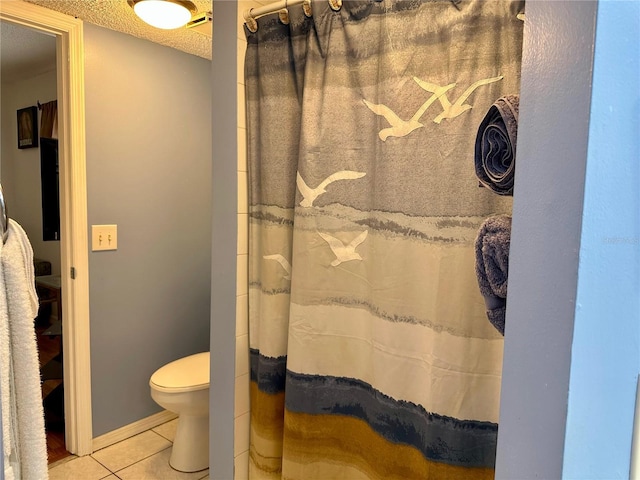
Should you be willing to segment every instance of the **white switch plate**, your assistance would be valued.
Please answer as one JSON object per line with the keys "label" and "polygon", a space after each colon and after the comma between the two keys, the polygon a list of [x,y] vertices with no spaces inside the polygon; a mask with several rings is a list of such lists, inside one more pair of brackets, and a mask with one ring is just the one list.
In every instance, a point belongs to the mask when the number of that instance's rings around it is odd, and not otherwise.
{"label": "white switch plate", "polygon": [[117,250],[117,225],[92,225],[92,251]]}

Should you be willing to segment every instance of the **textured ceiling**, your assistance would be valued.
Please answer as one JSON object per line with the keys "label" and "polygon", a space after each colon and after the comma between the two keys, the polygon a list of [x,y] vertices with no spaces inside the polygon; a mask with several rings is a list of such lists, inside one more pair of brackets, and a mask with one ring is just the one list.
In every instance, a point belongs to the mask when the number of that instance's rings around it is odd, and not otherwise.
{"label": "textured ceiling", "polygon": [[[24,1],[76,17],[86,22],[141,38],[186,52],[204,58],[211,59],[212,39],[207,35],[193,29],[180,28],[173,30],[162,30],[149,26],[137,17],[125,0],[24,0]],[[212,12],[212,0],[191,0],[196,6],[199,13]]]}
{"label": "textured ceiling", "polygon": [[1,79],[3,83],[8,83],[47,72],[56,69],[56,37],[6,22],[0,22],[0,67]]}

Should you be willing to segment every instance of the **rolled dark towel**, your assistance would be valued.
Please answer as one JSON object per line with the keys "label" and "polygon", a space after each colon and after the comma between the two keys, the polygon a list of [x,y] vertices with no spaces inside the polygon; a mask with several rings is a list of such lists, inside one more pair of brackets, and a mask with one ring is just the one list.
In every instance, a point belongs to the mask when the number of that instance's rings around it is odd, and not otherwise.
{"label": "rolled dark towel", "polygon": [[478,178],[483,185],[500,195],[513,195],[519,107],[519,95],[512,94],[499,98],[489,109],[478,130],[475,145],[475,170]]}
{"label": "rolled dark towel", "polygon": [[487,310],[487,316],[490,323],[504,336],[507,289],[511,223],[511,217],[505,215],[488,217],[480,227],[475,243],[476,263],[475,268],[480,291],[484,298]]}

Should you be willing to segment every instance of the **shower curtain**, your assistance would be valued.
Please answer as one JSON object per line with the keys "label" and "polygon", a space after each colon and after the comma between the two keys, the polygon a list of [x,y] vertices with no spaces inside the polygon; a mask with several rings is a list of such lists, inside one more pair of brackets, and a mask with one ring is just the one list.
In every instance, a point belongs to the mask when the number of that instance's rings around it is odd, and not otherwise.
{"label": "shower curtain", "polygon": [[522,42],[521,2],[471,0],[346,1],[341,5],[322,0],[313,1],[311,18],[299,7],[290,7],[288,19],[275,14],[258,19],[257,32],[246,30],[248,43],[245,66],[250,201],[249,294],[251,406],[250,478],[317,479],[492,478],[496,447],[503,340],[486,318],[474,271],[474,242],[479,226],[488,215],[511,212],[511,200],[480,187],[474,173],[474,143],[479,124],[493,102],[504,94],[518,93]]}

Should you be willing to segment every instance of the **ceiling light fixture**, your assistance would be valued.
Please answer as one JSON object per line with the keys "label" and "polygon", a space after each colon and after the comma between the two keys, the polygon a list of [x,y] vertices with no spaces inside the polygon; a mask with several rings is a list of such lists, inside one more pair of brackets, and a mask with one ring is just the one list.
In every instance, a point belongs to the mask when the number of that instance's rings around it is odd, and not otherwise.
{"label": "ceiling light fixture", "polygon": [[150,25],[162,29],[175,29],[183,26],[189,22],[193,14],[197,13],[197,8],[191,1],[185,0],[127,0],[128,4],[132,7],[137,16]]}

